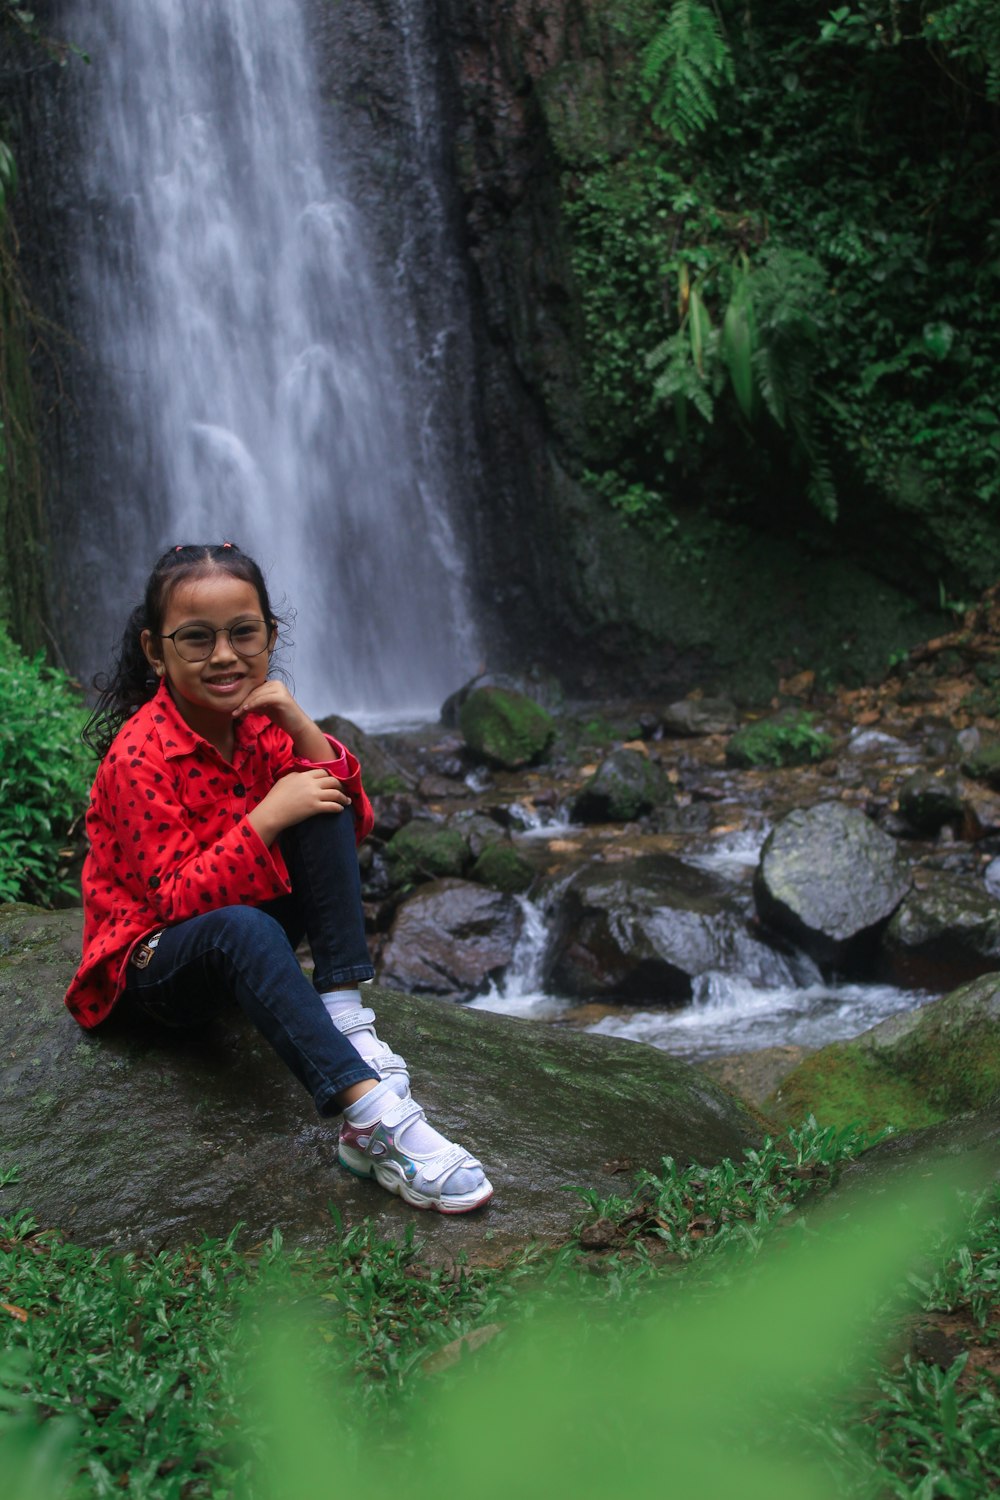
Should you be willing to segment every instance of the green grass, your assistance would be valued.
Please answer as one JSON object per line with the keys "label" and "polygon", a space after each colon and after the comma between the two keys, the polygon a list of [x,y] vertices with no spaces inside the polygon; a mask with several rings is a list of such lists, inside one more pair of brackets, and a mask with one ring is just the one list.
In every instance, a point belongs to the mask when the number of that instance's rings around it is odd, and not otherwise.
{"label": "green grass", "polygon": [[[322,1250],[288,1250],[277,1236],[250,1251],[237,1249],[237,1234],[146,1257],[86,1250],[18,1214],[0,1222],[0,1461],[5,1493],[38,1496],[150,1496],[160,1500],[281,1493],[266,1476],[275,1433],[248,1415],[255,1407],[254,1381],[269,1369],[272,1321],[295,1323],[294,1381],[346,1425],[358,1445],[366,1432],[377,1431],[380,1448],[404,1462],[425,1427],[425,1403],[479,1372],[476,1339],[510,1346],[553,1308],[570,1317],[604,1360],[672,1296],[680,1308],[711,1308],[716,1292],[768,1260],[759,1251],[780,1245],[791,1272],[795,1249],[816,1239],[799,1210],[802,1200],[835,1182],[839,1169],[873,1142],[859,1130],[820,1130],[811,1122],[715,1168],[679,1167],[669,1158],[617,1197],[582,1194],[587,1209],[577,1239],[559,1249],[525,1251],[497,1267],[423,1264],[416,1239],[384,1242],[366,1227],[338,1234]],[[836,1465],[838,1493],[974,1497],[1000,1486],[1000,1443],[996,1388],[988,1373],[972,1377],[963,1353],[946,1370],[904,1357],[872,1367],[863,1395],[832,1401],[818,1429]],[[940,1243],[909,1281],[910,1298],[930,1314],[947,1312],[966,1350],[990,1349],[1000,1297],[1000,1189],[970,1199],[963,1231]],[[737,1342],[742,1291],[730,1316]]]}

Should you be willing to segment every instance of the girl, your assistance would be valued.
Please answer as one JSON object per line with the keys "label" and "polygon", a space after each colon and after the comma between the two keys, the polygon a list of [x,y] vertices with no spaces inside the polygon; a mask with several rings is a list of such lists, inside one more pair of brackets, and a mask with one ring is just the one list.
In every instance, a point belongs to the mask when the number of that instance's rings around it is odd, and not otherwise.
{"label": "girl", "polygon": [[[410,1094],[407,1064],[376,1035],[374,1013],[362,1003],[359,984],[375,974],[366,948],[355,845],[372,829],[373,815],[354,755],[319,729],[280,682],[268,678],[278,627],[259,566],[232,544],[175,547],[156,562],[142,603],[129,618],[113,675],[104,688],[84,738],[102,756],[86,817],[90,848],[83,871],[84,955],[65,1000],[82,1026],[97,1027],[117,1005],[139,1007],[171,1026],[205,1021],[223,995],[235,999],[311,1094],[321,1115],[344,1113],[337,1153],[342,1164],[418,1207],[456,1214],[478,1208],[493,1195],[479,1161],[433,1129]],[[315,961],[314,984],[308,983],[294,955],[304,933]]]}

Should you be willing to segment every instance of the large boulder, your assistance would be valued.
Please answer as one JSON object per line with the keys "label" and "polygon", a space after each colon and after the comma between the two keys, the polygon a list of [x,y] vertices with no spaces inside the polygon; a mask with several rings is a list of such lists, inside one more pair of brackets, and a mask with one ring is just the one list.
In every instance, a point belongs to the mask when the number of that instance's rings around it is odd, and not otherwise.
{"label": "large boulder", "polygon": [[318,721],[321,730],[337,739],[355,754],[361,764],[364,785],[369,796],[382,792],[388,793],[414,787],[417,778],[374,738],[366,733],[350,720],[339,715],[331,714]]}
{"label": "large boulder", "polygon": [[920,881],[905,898],[888,925],[883,940],[886,974],[892,983],[936,992],[1000,969],[1000,903],[981,881],[941,871],[921,870]]}
{"label": "large boulder", "polygon": [[818,962],[848,968],[868,957],[881,930],[910,889],[911,873],[895,842],[860,811],[837,802],[824,802],[807,809],[795,809],[774,828],[764,845],[754,880],[754,894],[760,916],[768,924],[789,936]]}
{"label": "large boulder", "polygon": [[813,1113],[821,1125],[842,1126],[856,1122],[872,1129],[891,1124],[898,1128],[918,1128],[935,1124],[967,1110],[982,1108],[997,1094],[1000,1065],[1000,973],[979,978],[939,1000],[892,1017],[852,1040],[834,1043],[810,1055],[782,1081],[764,1105],[765,1112],[777,1120],[792,1124]]}
{"label": "large boulder", "polygon": [[460,709],[460,726],[469,750],[477,758],[508,769],[520,768],[540,760],[554,737],[555,724],[548,712],[525,695],[512,690],[488,686],[477,688],[469,694]]}
{"label": "large boulder", "polygon": [[61,1002],[79,955],[80,913],[0,907],[0,1166],[20,1165],[19,1181],[4,1189],[4,1213],[23,1208],[84,1244],[151,1249],[226,1233],[241,1223],[243,1243],[257,1243],[277,1228],[293,1243],[325,1242],[339,1233],[327,1205],[333,1205],[347,1227],[369,1219],[388,1238],[415,1227],[431,1255],[490,1258],[510,1246],[566,1236],[580,1209],[567,1184],[610,1195],[620,1184],[620,1161],[655,1169],[665,1153],[685,1162],[737,1157],[761,1135],[754,1120],[705,1076],[649,1047],[573,1033],[374,989],[381,1029],[411,1062],[417,1096],[443,1130],[474,1148],[488,1166],[497,1194],[487,1209],[458,1219],[418,1213],[335,1165],[336,1121],[319,1121],[305,1093],[239,1012],[198,1032],[174,1033],[113,1019],[97,1033],[82,1032]]}
{"label": "large boulder", "polygon": [[659,764],[640,751],[620,747],[607,756],[584,785],[573,802],[571,813],[573,820],[584,823],[629,822],[657,808],[674,802],[673,786]]}
{"label": "large boulder", "polygon": [[693,977],[712,971],[739,973],[758,980],[790,979],[777,955],[752,935],[746,912],[725,881],[666,855],[650,855],[620,862],[587,865],[551,893],[551,937],[544,961],[547,987],[566,995],[584,998],[600,997],[678,1006],[691,999]]}
{"label": "large boulder", "polygon": [[422,885],[400,906],[378,963],[379,982],[412,993],[432,994],[453,999],[467,999],[482,991],[490,980],[499,977],[510,963],[522,921],[521,912],[513,896],[470,881],[443,879]]}

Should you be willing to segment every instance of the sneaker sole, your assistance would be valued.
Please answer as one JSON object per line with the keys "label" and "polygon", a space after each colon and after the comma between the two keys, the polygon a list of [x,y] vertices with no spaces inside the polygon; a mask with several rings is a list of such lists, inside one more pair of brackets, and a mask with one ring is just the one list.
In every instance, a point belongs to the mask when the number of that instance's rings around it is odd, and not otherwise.
{"label": "sneaker sole", "polygon": [[434,1198],[416,1191],[393,1170],[379,1167],[360,1154],[351,1153],[352,1160],[347,1158],[342,1147],[338,1151],[338,1159],[341,1165],[357,1177],[367,1179],[373,1178],[387,1191],[400,1197],[411,1206],[421,1210],[430,1210],[446,1215],[457,1215],[470,1212],[488,1203],[493,1196],[495,1190],[486,1178],[477,1192],[443,1199]]}

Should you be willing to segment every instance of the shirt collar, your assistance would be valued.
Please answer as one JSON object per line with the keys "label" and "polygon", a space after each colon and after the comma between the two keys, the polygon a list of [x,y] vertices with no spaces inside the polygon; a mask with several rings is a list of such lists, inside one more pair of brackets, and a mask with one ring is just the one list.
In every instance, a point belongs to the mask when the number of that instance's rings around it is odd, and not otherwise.
{"label": "shirt collar", "polygon": [[[164,680],[160,684],[150,706],[165,758],[172,759],[198,752],[202,746],[212,755],[217,755],[217,751],[183,719]],[[238,721],[235,727],[235,740],[234,763],[242,760],[257,737],[270,721],[266,715],[250,713]]]}

